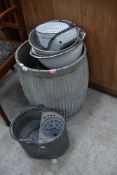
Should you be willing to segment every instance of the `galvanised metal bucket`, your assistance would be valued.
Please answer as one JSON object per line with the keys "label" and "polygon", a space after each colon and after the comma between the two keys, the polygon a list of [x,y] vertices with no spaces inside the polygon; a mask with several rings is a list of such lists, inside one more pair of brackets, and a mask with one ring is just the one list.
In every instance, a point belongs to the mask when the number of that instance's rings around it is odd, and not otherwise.
{"label": "galvanised metal bucket", "polygon": [[[25,109],[16,115],[16,116],[12,121],[10,127],[10,133],[13,138],[21,144],[21,145],[27,153],[29,155],[34,158],[53,159],[58,158],[58,157],[63,155],[68,148],[69,144],[69,141],[65,122],[62,116],[52,111],[48,111],[48,110],[42,107],[30,107]],[[43,123],[41,128],[42,115],[44,115],[45,120]],[[50,115],[51,113],[51,116],[47,117],[48,113]],[[55,117],[51,117],[53,113]],[[43,126],[45,122],[46,126]],[[42,136],[42,130],[44,131]],[[61,124],[62,122],[62,128],[61,126],[60,128]],[[54,122],[56,122],[56,126],[55,124]],[[41,136],[39,139],[39,135]]]}
{"label": "galvanised metal bucket", "polygon": [[42,67],[40,63],[35,59],[31,57],[29,53],[30,49],[30,45],[29,45],[28,41],[26,41],[17,49],[16,54],[16,60],[18,67],[18,71],[20,79],[21,84],[26,97],[30,103],[30,104],[34,105],[38,105],[43,104],[45,107],[53,109],[58,112],[62,115],[67,119],[69,118],[78,111],[82,104],[85,98],[87,90],[88,84],[89,75],[88,70],[88,66],[86,53],[86,49],[85,46],[82,54],[80,58],[72,64],[61,68],[48,70]]}

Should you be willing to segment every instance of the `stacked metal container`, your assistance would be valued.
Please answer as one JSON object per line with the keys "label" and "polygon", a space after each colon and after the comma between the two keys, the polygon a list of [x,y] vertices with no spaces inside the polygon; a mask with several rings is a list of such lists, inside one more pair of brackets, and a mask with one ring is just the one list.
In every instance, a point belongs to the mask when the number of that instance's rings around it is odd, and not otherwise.
{"label": "stacked metal container", "polygon": [[65,20],[59,21],[51,21],[37,26],[35,30],[31,31],[29,36],[29,40],[25,42],[20,46],[16,52],[16,61],[18,66],[18,70],[21,83],[23,90],[27,98],[32,105],[38,105],[42,104],[48,108],[53,109],[58,112],[62,115],[67,119],[77,112],[82,104],[86,95],[88,84],[88,79],[89,75],[88,70],[88,66],[86,52],[86,48],[84,45],[83,40],[85,36],[85,32],[80,29],[76,24]]}

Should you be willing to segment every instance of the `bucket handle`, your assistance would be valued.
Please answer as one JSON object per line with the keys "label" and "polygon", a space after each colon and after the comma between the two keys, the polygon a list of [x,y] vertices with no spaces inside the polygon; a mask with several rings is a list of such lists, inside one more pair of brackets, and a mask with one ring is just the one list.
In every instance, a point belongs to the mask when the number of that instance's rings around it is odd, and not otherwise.
{"label": "bucket handle", "polygon": [[13,138],[17,141],[26,143],[31,144],[38,144],[38,142],[32,141],[29,139],[17,139],[14,134],[13,131],[13,125],[14,125],[16,120],[19,116],[20,115],[27,111],[29,111],[35,108],[35,109],[39,109],[41,112],[43,109],[47,109],[46,108],[43,104],[39,104],[41,105],[33,107],[28,107],[23,110],[22,112],[18,113],[14,119],[12,121],[10,125],[10,129],[9,127],[10,131],[10,134],[12,137]]}

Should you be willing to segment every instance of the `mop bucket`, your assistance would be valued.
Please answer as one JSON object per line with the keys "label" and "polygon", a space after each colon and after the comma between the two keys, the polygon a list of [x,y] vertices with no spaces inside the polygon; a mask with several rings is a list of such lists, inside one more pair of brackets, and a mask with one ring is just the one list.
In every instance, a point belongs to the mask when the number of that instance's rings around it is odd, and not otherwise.
{"label": "mop bucket", "polygon": [[16,116],[11,123],[10,127],[10,131],[11,135],[14,139],[20,143],[23,148],[27,153],[29,155],[34,158],[47,159],[54,159],[64,154],[64,153],[67,149],[69,144],[68,136],[67,132],[64,118],[59,114],[53,111],[49,111],[45,109],[43,109],[39,107],[30,107],[25,109]]}

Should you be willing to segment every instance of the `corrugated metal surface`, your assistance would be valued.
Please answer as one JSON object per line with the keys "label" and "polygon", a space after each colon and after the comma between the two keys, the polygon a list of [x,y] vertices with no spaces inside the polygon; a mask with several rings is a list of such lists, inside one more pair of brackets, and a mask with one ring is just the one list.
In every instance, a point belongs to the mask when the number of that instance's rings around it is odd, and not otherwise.
{"label": "corrugated metal surface", "polygon": [[[24,92],[29,102],[33,105],[37,105],[44,104],[46,107],[54,109],[59,112],[67,119],[68,118],[78,111],[83,102],[86,95],[88,84],[88,78],[89,76],[88,71],[88,67],[86,53],[86,49],[84,49],[84,52],[81,58],[78,60],[71,66],[66,67],[63,69],[59,69],[56,75],[50,75],[49,71],[44,72],[36,70],[31,69],[23,70],[23,66],[19,65],[19,62],[23,64],[23,56],[27,57],[26,56],[26,54],[23,55],[21,50],[25,50],[25,54],[27,52],[26,47],[25,49],[26,44],[24,44],[24,46],[19,49],[16,56],[16,60],[18,63],[18,70],[21,84]],[[21,61],[18,57],[22,58],[22,63]],[[19,56],[18,52],[20,52]]]}

